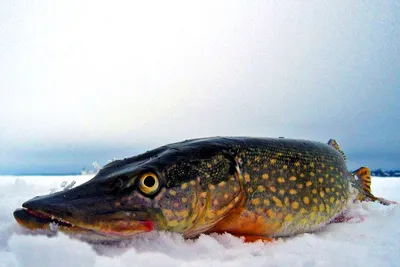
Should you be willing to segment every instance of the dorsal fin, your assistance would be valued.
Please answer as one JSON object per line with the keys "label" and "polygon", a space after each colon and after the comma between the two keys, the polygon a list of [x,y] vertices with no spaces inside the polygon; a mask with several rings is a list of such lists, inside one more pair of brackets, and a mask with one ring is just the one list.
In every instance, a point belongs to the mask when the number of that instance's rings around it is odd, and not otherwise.
{"label": "dorsal fin", "polygon": [[348,160],[347,159],[346,155],[344,153],[341,149],[337,142],[335,141],[337,140],[331,139],[328,141],[328,145],[332,146],[334,148],[340,152],[343,157],[344,161]]}

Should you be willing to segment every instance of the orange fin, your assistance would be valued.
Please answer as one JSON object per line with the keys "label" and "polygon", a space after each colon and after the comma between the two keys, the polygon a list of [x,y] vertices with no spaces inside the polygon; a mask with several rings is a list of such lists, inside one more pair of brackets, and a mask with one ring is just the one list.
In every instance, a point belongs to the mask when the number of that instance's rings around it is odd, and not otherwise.
{"label": "orange fin", "polygon": [[328,145],[332,146],[334,148],[341,153],[342,156],[345,162],[347,159],[347,158],[345,154],[341,149],[337,142],[335,141],[337,140],[331,139],[328,141]]}
{"label": "orange fin", "polygon": [[257,235],[243,235],[230,233],[233,235],[240,238],[243,237],[245,243],[251,243],[259,241],[259,240],[265,242],[272,242],[276,239],[269,237],[268,237]]}
{"label": "orange fin", "polygon": [[386,199],[374,196],[371,191],[371,173],[368,167],[362,167],[358,169],[353,173],[359,180],[361,190],[358,196],[357,195],[357,200],[364,201],[373,201],[373,202],[377,201],[383,205],[398,204],[394,201],[386,200]]}

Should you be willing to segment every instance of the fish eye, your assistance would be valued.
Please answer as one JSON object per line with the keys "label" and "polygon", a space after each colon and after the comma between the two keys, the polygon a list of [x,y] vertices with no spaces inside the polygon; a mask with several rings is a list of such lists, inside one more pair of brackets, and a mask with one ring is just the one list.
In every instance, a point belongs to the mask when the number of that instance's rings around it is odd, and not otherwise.
{"label": "fish eye", "polygon": [[158,191],[159,185],[159,181],[157,176],[153,173],[145,173],[140,176],[139,181],[138,187],[143,193],[147,195],[151,195]]}

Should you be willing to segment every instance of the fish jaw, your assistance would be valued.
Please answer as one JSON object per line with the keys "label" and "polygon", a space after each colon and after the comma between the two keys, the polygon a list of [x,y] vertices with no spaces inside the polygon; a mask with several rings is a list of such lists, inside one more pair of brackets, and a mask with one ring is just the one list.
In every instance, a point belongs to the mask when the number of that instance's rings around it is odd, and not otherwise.
{"label": "fish jaw", "polygon": [[89,234],[93,235],[96,234],[104,237],[108,236],[111,237],[129,237],[139,233],[152,231],[154,228],[154,222],[150,220],[137,220],[111,219],[108,221],[98,221],[92,224],[81,222],[76,219],[71,219],[69,220],[45,213],[29,209],[23,208],[14,211],[14,217],[20,225],[30,230],[39,230],[52,231],[56,230],[70,234]]}
{"label": "fish jaw", "polygon": [[[105,194],[104,195],[94,194],[90,190],[91,185],[88,186],[82,185],[82,188],[78,187],[67,191],[33,198],[22,204],[22,208],[15,210],[13,215],[17,222],[22,226],[31,230],[60,231],[69,234],[86,234],[102,236],[102,239],[111,239],[127,237],[140,233],[152,231],[155,227],[154,221],[157,215],[157,211],[129,207],[130,210],[122,210],[114,207],[115,199]],[[82,198],[84,192],[87,194]]]}

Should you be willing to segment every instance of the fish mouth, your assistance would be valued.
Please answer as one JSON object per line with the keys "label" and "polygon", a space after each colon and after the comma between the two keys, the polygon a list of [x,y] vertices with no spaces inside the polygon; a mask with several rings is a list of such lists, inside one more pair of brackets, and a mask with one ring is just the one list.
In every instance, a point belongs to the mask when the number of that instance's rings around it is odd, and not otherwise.
{"label": "fish mouth", "polygon": [[78,223],[55,216],[48,213],[27,208],[21,208],[14,211],[13,216],[19,224],[24,227],[31,230],[43,230],[52,232],[61,231],[68,234],[80,234],[90,238],[88,240],[113,240],[132,236],[132,235],[153,230],[154,226],[153,222],[149,220],[138,220],[132,221],[116,218],[109,221],[101,221],[91,224]]}
{"label": "fish mouth", "polygon": [[49,224],[53,224],[64,227],[71,228],[76,227],[76,226],[67,221],[57,217],[41,212],[33,210],[26,208],[21,208],[14,211],[13,215],[17,222],[21,225],[27,228],[32,230],[37,229],[43,229],[47,228]]}

